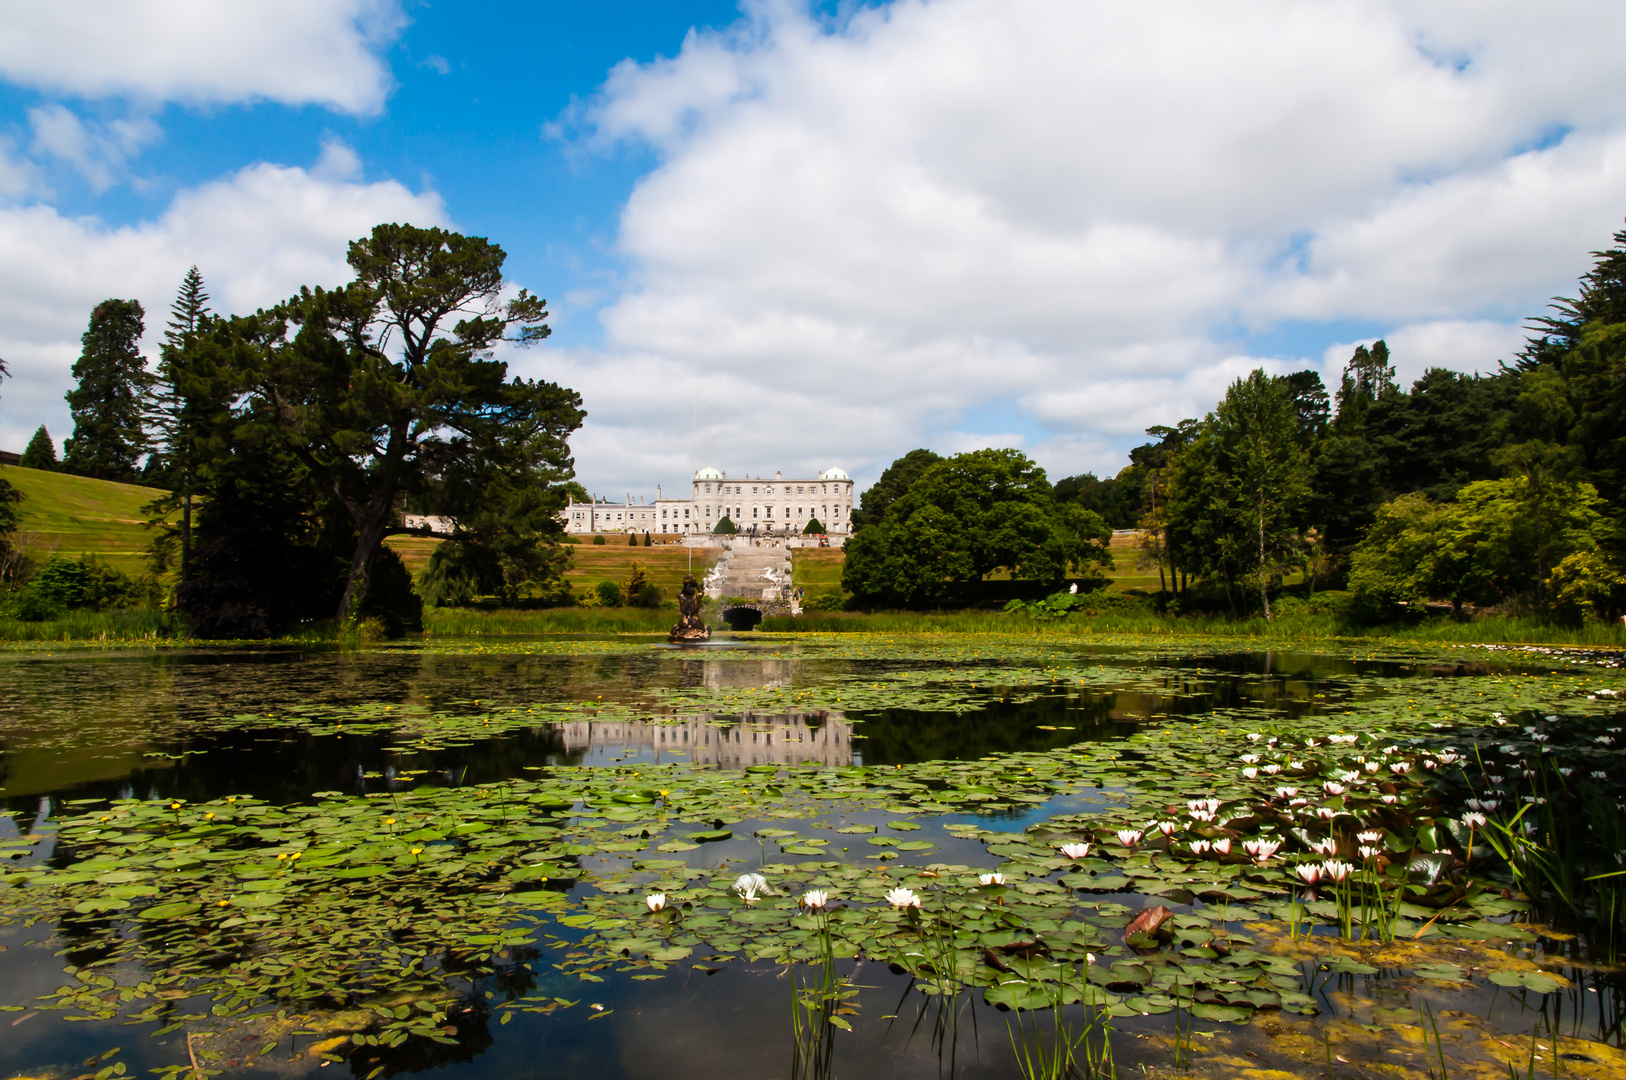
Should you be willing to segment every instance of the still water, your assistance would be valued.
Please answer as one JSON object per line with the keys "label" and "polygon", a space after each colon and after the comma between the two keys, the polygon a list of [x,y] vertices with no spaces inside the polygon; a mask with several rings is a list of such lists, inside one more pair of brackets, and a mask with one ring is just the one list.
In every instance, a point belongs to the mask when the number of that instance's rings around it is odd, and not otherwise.
{"label": "still water", "polygon": [[[1074,892],[1023,838],[1057,821],[1081,835],[1166,795],[1172,813],[1194,791],[1223,788],[1249,733],[1404,731],[1420,750],[1506,740],[1534,717],[1605,731],[1618,681],[1613,658],[1573,654],[1240,653],[1167,646],[1075,647],[998,642],[759,641],[699,652],[623,638],[435,644],[340,652],[252,649],[27,652],[0,655],[0,841],[8,870],[0,913],[0,1076],[118,1076],[161,1070],[304,1076],[339,1067],[364,1078],[434,1069],[483,1076],[946,1076],[1019,1076],[1012,1024],[1055,1012],[996,1008],[974,987],[957,996],[946,1028],[942,994],[921,994],[922,972],[858,951],[835,962],[852,1010],[821,1056],[796,1057],[791,1000],[813,965],[732,953],[699,926],[738,873],[859,887],[846,865],[920,885],[1005,865],[1033,891],[987,893],[989,910],[1043,902],[1082,921],[1038,921],[1061,941],[1074,924],[1117,974],[1095,980],[1113,995],[1110,1047],[1115,1070],[1238,1076],[1266,1066],[1306,1075],[1422,1075],[1441,1054],[1454,1075],[1500,1075],[1539,1057],[1537,1074],[1620,1075],[1620,974],[1585,923],[1482,944],[1468,928],[1407,960],[1362,963],[1309,949],[1268,913],[1288,892],[1265,882],[1237,904],[1154,883],[1159,853],[1132,844]],[[108,835],[59,842],[56,832],[138,802],[226,819],[244,804],[311,808],[312,836],[353,844],[344,814],[382,805],[403,818],[434,789],[544,802],[559,783],[574,784],[530,839],[556,876],[490,872],[480,890],[512,890],[537,931],[466,951],[432,949],[433,1018],[395,1040],[384,1014],[421,1008],[383,993],[295,1005],[268,992],[222,1005],[221,980],[274,988],[276,926],[300,920],[299,885],[214,933],[231,946],[196,956],[162,940],[165,924],[138,913],[172,898],[157,863],[107,861]],[[1202,960],[1207,936],[1125,947],[1123,924],[1159,902],[1216,938],[1299,965],[1259,969],[1254,1004],[1223,993],[1202,1017],[1143,979],[1159,952]],[[653,962],[595,941],[633,924],[594,902],[632,903],[662,881],[682,886],[724,882],[697,894],[682,958]],[[632,796],[618,811],[583,772],[692,787],[691,823],[664,791]],[[427,911],[425,893],[397,893],[361,865],[351,893],[367,905]],[[1489,980],[1502,955],[1561,977],[1553,990]],[[389,856],[408,871],[457,838],[439,835]],[[101,1012],[60,1008],[64,984],[98,991]],[[169,860],[191,890],[226,863]],[[359,931],[345,963],[377,967],[377,940]],[[327,849],[286,829],[270,838],[315,861]],[[1012,794],[999,778],[1037,770],[1050,786]],[[31,868],[71,874],[76,864],[95,868],[57,888]],[[970,950],[1005,970],[1004,938]],[[1402,799],[1435,800],[1448,796],[1416,783]],[[276,883],[263,872],[238,871],[238,886]],[[1455,958],[1460,979],[1420,976]],[[889,774],[914,785],[872,798]],[[76,911],[79,896],[126,903]],[[772,798],[729,794],[759,780]],[[852,783],[825,796],[814,776]],[[1062,1011],[1078,1030],[1087,1015],[1075,1004]],[[1423,1005],[1440,1016],[1430,1045]],[[30,906],[51,887],[58,906]],[[1538,918],[1496,914],[1485,925]]]}

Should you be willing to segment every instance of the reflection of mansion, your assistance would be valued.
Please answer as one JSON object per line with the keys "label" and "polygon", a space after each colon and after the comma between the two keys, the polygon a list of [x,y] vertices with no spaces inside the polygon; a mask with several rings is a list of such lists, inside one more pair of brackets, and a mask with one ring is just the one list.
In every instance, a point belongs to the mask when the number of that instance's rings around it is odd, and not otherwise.
{"label": "reflection of mansion", "polygon": [[817,519],[827,534],[845,536],[849,530],[853,483],[839,467],[826,470],[814,479],[786,479],[778,472],[773,479],[744,477],[731,479],[718,469],[704,468],[695,473],[689,498],[663,498],[659,486],[653,503],[628,495],[622,504],[595,501],[583,504],[572,501],[561,514],[567,533],[596,533],[623,532],[699,535],[712,533],[720,519],[727,516],[742,534],[800,533],[810,520]]}
{"label": "reflection of mansion", "polygon": [[815,722],[809,723],[810,715],[793,713],[770,716],[742,716],[739,721],[723,725],[708,715],[699,715],[678,723],[655,723],[639,721],[573,721],[558,726],[567,751],[642,750],[658,755],[662,753],[686,753],[692,763],[732,768],[763,764],[794,765],[808,763],[838,766],[853,764],[852,725],[837,714],[818,714]]}

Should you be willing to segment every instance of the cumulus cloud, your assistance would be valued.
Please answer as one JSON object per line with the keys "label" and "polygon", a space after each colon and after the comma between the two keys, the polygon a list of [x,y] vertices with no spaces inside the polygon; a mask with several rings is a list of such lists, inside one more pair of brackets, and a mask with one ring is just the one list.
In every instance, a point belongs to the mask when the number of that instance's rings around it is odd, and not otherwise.
{"label": "cumulus cloud", "polygon": [[[393,181],[364,183],[294,167],[261,163],[178,195],[157,220],[113,229],[93,219],[68,218],[46,205],[0,207],[0,290],[9,300],[0,310],[0,355],[7,359],[13,376],[0,391],[0,447],[20,449],[35,426],[46,421],[58,439],[71,433],[61,395],[72,385],[70,371],[92,306],[109,297],[140,299],[147,311],[149,345],[161,335],[168,307],[187,268],[195,263],[202,271],[216,311],[242,314],[286,298],[304,284],[340,285],[351,277],[344,260],[349,240],[365,235],[377,222],[394,220],[423,225],[448,224],[446,210],[435,192],[415,193]],[[343,155],[330,144],[323,162]]]}
{"label": "cumulus cloud", "polygon": [[[1485,368],[1508,349],[1506,328],[1568,288],[1626,211],[1626,71],[1611,55],[1626,33],[1626,7],[1582,0],[1534,11],[1515,2],[1181,1],[1154,6],[1071,0],[895,0],[828,26],[789,2],[756,2],[733,29],[689,35],[677,57],[616,67],[596,98],[559,118],[582,150],[635,142],[655,150],[660,163],[637,187],[623,212],[619,244],[635,269],[634,286],[603,313],[606,349],[590,363],[599,384],[627,386],[656,361],[674,386],[699,386],[727,460],[766,471],[839,454],[858,477],[873,477],[896,453],[933,440],[945,450],[967,433],[961,418],[995,401],[1015,402],[1028,426],[1001,437],[1021,440],[1058,474],[1134,441],[1142,427],[1204,413],[1229,381],[1254,363],[1247,336],[1284,326],[1359,320],[1387,328],[1404,370],[1432,363]],[[649,466],[612,449],[630,439],[683,440],[686,409],[630,408],[619,401],[595,412],[578,456],[586,473],[631,482]],[[1266,366],[1316,367],[1320,344]]]}
{"label": "cumulus cloud", "polygon": [[51,93],[93,98],[122,95],[141,100],[199,103],[271,101],[294,105],[315,104],[351,113],[370,114],[380,110],[392,85],[388,70],[377,54],[406,24],[398,0],[148,0],[136,4],[127,0],[0,0],[0,78]]}

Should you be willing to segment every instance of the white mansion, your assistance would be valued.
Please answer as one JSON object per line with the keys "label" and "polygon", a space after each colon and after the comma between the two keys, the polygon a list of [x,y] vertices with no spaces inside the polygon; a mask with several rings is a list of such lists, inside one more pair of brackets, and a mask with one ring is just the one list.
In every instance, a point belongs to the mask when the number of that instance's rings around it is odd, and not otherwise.
{"label": "white mansion", "polygon": [[853,482],[839,467],[826,470],[815,479],[786,479],[778,472],[772,480],[761,477],[728,478],[725,472],[705,467],[694,474],[690,498],[663,498],[658,487],[655,500],[648,503],[628,495],[624,503],[570,503],[562,513],[567,533],[595,533],[710,534],[722,517],[728,517],[741,533],[798,533],[815,518],[831,536],[847,535],[853,499]]}

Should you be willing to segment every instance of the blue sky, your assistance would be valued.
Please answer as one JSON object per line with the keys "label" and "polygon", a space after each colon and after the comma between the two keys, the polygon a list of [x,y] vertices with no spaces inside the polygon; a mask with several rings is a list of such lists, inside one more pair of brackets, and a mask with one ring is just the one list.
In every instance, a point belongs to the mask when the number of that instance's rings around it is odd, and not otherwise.
{"label": "blue sky", "polygon": [[552,301],[555,335],[544,348],[508,357],[516,370],[580,388],[591,417],[574,442],[581,479],[596,491],[650,491],[711,463],[737,474],[845,467],[863,483],[907,449],[1019,445],[1054,474],[1116,471],[1144,427],[1199,414],[1249,368],[1318,368],[1331,383],[1355,343],[1388,336],[1403,378],[1435,365],[1488,370],[1518,347],[1521,321],[1572,284],[1626,213],[1626,14],[1611,4],[1313,2],[1174,3],[1154,9],[1083,0],[898,0],[860,5],[793,2],[449,5],[372,0],[0,3],[0,345],[15,376],[0,388],[0,446],[19,448],[39,422],[68,435],[63,394],[89,307],[109,294],[141,298],[156,329],[183,269],[196,261],[223,311],[274,302],[302,284],[342,281],[344,242],[385,218],[447,223],[503,244],[511,278]]}

